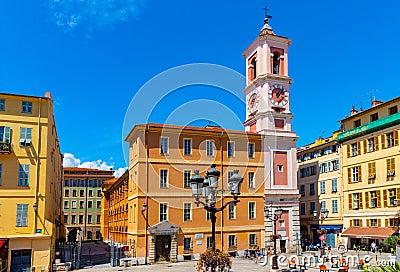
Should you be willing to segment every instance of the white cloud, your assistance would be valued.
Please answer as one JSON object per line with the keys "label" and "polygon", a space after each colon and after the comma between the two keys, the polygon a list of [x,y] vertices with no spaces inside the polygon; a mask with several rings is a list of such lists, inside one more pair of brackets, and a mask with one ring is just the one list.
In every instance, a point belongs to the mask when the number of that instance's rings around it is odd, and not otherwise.
{"label": "white cloud", "polygon": [[119,22],[124,22],[128,21],[137,14],[138,11],[144,0],[68,0],[46,0],[57,25],[67,30],[73,29],[80,25],[85,24],[89,28],[101,26],[108,26],[113,25]]}
{"label": "white cloud", "polygon": [[[94,169],[107,170],[114,169],[114,164],[112,163],[108,163],[99,159],[100,160],[82,162],[82,164],[80,159],[75,157],[75,155],[70,153],[64,153],[64,157],[63,164],[64,167],[70,167],[89,168]],[[115,177],[119,177],[123,174],[124,174],[127,169],[127,167],[123,167],[125,168],[119,168],[114,171],[114,175]]]}

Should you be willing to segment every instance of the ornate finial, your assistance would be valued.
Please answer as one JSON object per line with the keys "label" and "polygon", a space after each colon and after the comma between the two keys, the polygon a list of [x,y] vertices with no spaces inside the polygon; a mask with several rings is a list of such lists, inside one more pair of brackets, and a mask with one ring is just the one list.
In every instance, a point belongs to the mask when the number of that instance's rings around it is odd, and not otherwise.
{"label": "ornate finial", "polygon": [[261,36],[268,34],[273,35],[275,35],[272,28],[269,24],[268,22],[272,17],[272,16],[268,14],[269,9],[266,5],[263,9],[265,12],[264,24],[261,30],[260,35]]}

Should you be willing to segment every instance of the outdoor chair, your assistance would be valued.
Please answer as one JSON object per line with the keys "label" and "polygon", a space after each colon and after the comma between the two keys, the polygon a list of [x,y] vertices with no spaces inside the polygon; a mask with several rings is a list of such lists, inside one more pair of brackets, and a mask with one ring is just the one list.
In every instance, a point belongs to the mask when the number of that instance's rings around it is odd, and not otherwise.
{"label": "outdoor chair", "polygon": [[327,265],[323,265],[323,264],[319,266],[320,270],[320,272],[329,272],[329,271],[326,266]]}
{"label": "outdoor chair", "polygon": [[292,259],[290,259],[288,260],[289,268],[293,269],[296,269],[296,261]]}
{"label": "outdoor chair", "polygon": [[363,269],[364,264],[364,260],[361,259],[359,262],[358,267],[359,270],[363,270],[364,268]]}

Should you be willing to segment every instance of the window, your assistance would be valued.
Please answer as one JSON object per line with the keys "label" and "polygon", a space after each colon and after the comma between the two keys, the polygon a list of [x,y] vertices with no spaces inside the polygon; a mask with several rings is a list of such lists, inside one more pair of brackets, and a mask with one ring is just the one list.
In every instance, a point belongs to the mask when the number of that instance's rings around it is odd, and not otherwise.
{"label": "window", "polygon": [[191,182],[190,184],[191,174],[191,170],[184,170],[184,188],[191,188]]}
{"label": "window", "polygon": [[257,245],[256,238],[256,234],[249,234],[249,246],[255,246]]}
{"label": "window", "polygon": [[338,213],[338,200],[332,200],[332,213]]}
{"label": "window", "polygon": [[70,193],[69,189],[65,189],[64,191],[64,195],[65,197],[69,197],[69,191]]}
{"label": "window", "polygon": [[256,173],[252,172],[248,172],[248,188],[254,189],[255,188],[254,175]]}
{"label": "window", "polygon": [[64,201],[64,209],[68,209],[69,207],[69,201]]}
{"label": "window", "polygon": [[28,212],[28,204],[17,204],[16,224],[16,226],[20,227],[29,225],[28,224],[27,220]]}
{"label": "window", "polygon": [[162,169],[164,170],[160,170],[160,188],[168,188],[168,170]]}
{"label": "window", "polygon": [[300,185],[300,193],[303,197],[305,194],[305,185]]}
{"label": "window", "polygon": [[77,196],[77,190],[73,189],[75,190],[72,190],[72,196],[75,197]]}
{"label": "window", "polygon": [[26,164],[20,164],[19,167],[18,185],[19,186],[29,186],[29,179],[30,165]]}
{"label": "window", "polygon": [[235,205],[234,203],[230,203],[228,207],[229,211],[228,209],[228,217],[230,220],[234,220],[236,216],[235,215]]}
{"label": "window", "polygon": [[85,184],[85,180],[80,180],[80,185],[78,186],[83,187],[87,186]]}
{"label": "window", "polygon": [[228,154],[227,154],[229,158],[235,157],[234,156],[234,151],[235,149],[234,142],[228,142],[227,151]]}
{"label": "window", "polygon": [[390,115],[392,115],[398,113],[398,109],[397,106],[394,106],[388,109],[389,116]]}
{"label": "window", "polygon": [[375,121],[379,119],[378,117],[378,113],[373,113],[375,114],[370,115],[370,120],[371,122]]}
{"label": "window", "polygon": [[[388,198],[389,198],[388,205],[389,206],[391,207],[396,206],[397,202],[396,197],[396,188],[392,188],[387,190]],[[384,189],[384,201],[388,201],[386,199],[386,192]]]}
{"label": "window", "polygon": [[208,220],[206,221],[211,220],[211,213],[208,211],[206,211],[206,220]]}
{"label": "window", "polygon": [[92,201],[88,201],[88,206],[87,204],[88,208],[92,208],[93,206],[93,202]]}
{"label": "window", "polygon": [[326,190],[325,181],[321,181],[320,184],[320,194],[325,194]]}
{"label": "window", "polygon": [[325,211],[326,209],[326,201],[321,201],[320,209],[321,211]]}
{"label": "window", "polygon": [[206,143],[206,155],[209,156],[214,156],[214,143],[213,141],[207,140]]}
{"label": "window", "polygon": [[368,138],[368,152],[372,152],[375,151],[375,140],[374,138],[370,138],[369,140]]}
{"label": "window", "polygon": [[349,197],[349,209],[352,210],[362,209],[363,208],[362,199],[362,193],[353,193],[348,195]]}
{"label": "window", "polygon": [[273,74],[279,74],[279,67],[280,57],[279,53],[275,52],[274,54],[273,52]]}
{"label": "window", "polygon": [[71,215],[71,224],[76,224],[76,215]]}
{"label": "window", "polygon": [[314,214],[312,213],[316,210],[315,207],[315,202],[310,202],[310,214]]}
{"label": "window", "polygon": [[359,119],[357,120],[355,120],[354,123],[354,128],[361,126],[361,120]]}
{"label": "window", "polygon": [[336,193],[337,191],[337,183],[338,185],[337,179],[333,179],[332,182],[332,193]]}
{"label": "window", "polygon": [[93,197],[93,190],[88,190],[88,195],[89,197]]}
{"label": "window", "polygon": [[378,227],[379,223],[378,224],[378,219],[370,219],[368,220],[367,218],[367,223],[369,220],[369,226],[372,227]]}
{"label": "window", "polygon": [[72,201],[71,203],[72,209],[76,209],[77,207],[77,201]]}
{"label": "window", "polygon": [[10,143],[11,133],[11,128],[7,126],[0,126],[0,142],[5,143]]}
{"label": "window", "polygon": [[78,185],[78,181],[76,180],[72,180],[72,185],[73,187],[77,187]]}
{"label": "window", "polygon": [[394,133],[392,132],[388,133],[386,135],[386,146],[387,148],[395,146],[394,145]]}
{"label": "window", "polygon": [[229,235],[228,238],[228,247],[231,248],[236,247],[236,235]]}
{"label": "window", "polygon": [[0,111],[5,111],[5,99],[0,99]]}
{"label": "window", "polygon": [[212,248],[212,237],[211,236],[207,236],[206,241],[207,239],[206,243],[207,241],[207,248]]}
{"label": "window", "polygon": [[353,157],[359,155],[360,155],[360,142],[355,143],[351,144],[351,156]]}
{"label": "window", "polygon": [[314,165],[312,166],[310,166],[310,175],[313,176],[311,175],[316,175],[316,166]]}
{"label": "window", "polygon": [[67,225],[68,223],[69,216],[68,215],[64,215],[64,224]]}
{"label": "window", "polygon": [[96,208],[99,209],[101,208],[101,201],[97,201]]}
{"label": "window", "polygon": [[97,190],[97,197],[101,197],[102,195],[102,194],[101,190]]}
{"label": "window", "polygon": [[254,158],[254,143],[248,143],[248,158]]}
{"label": "window", "polygon": [[25,113],[32,113],[32,102],[24,101],[22,101],[22,112]]}
{"label": "window", "polygon": [[[364,193],[366,194],[366,203],[367,207],[369,204],[369,208],[380,208],[381,203],[380,196],[380,192],[379,190],[377,191],[373,191],[369,192],[369,196],[370,200],[368,200],[368,192]],[[369,202],[371,203],[368,203]]]}
{"label": "window", "polygon": [[184,250],[190,250],[191,248],[191,238],[189,237],[185,237],[184,240]]}
{"label": "window", "polygon": [[312,183],[310,185],[310,195],[314,195],[315,193],[315,185],[316,184]]}
{"label": "window", "polygon": [[164,154],[164,155],[168,154],[168,138],[162,137],[160,139],[160,154]]}
{"label": "window", "polygon": [[301,215],[305,215],[305,209],[306,211],[305,207],[305,203],[301,203],[300,206],[300,213]]}
{"label": "window", "polygon": [[80,190],[79,193],[80,197],[84,197],[84,190]]}
{"label": "window", "polygon": [[88,215],[88,224],[93,224],[92,219],[92,215]]}
{"label": "window", "polygon": [[168,208],[166,203],[160,203],[159,206],[159,215],[160,221],[166,221],[167,219],[167,210]]}
{"label": "window", "polygon": [[280,228],[284,228],[285,226],[285,221],[284,220],[280,220],[278,221],[278,225]]}
{"label": "window", "polygon": [[83,201],[79,201],[79,209],[84,209],[84,201],[82,200]]}
{"label": "window", "polygon": [[395,175],[395,158],[391,158],[386,160],[387,164],[387,179],[389,180],[393,180],[393,179]]}
{"label": "window", "polygon": [[184,221],[191,221],[191,203],[184,203]]}
{"label": "window", "polygon": [[277,171],[279,172],[283,172],[284,168],[283,165],[277,165]]}
{"label": "window", "polygon": [[349,183],[355,183],[360,182],[362,181],[361,176],[361,166],[356,166],[354,167],[348,168],[348,177]]}
{"label": "window", "polygon": [[192,143],[191,139],[184,139],[184,155],[191,155],[192,153]]}
{"label": "window", "polygon": [[376,174],[376,163],[374,162],[370,163],[368,163],[368,184],[373,184],[375,182]]}
{"label": "window", "polygon": [[353,225],[353,226],[357,227],[361,227],[362,225],[362,221],[359,219],[355,219],[352,221]]}
{"label": "window", "polygon": [[20,146],[29,146],[31,145],[32,137],[32,128],[25,128],[21,127],[20,130]]}
{"label": "window", "polygon": [[83,224],[84,223],[84,219],[83,215],[79,215],[78,218],[78,222],[79,224]]}
{"label": "window", "polygon": [[254,219],[256,218],[255,209],[255,202],[249,202],[248,207],[248,218],[250,219]]}

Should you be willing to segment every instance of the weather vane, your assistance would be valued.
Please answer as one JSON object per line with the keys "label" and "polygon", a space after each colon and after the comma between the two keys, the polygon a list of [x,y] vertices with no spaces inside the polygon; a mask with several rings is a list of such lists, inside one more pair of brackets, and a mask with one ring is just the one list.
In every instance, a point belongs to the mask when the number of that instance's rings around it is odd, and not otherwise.
{"label": "weather vane", "polygon": [[265,11],[265,18],[269,19],[273,17],[270,15],[268,15],[269,8],[266,6],[262,9]]}

